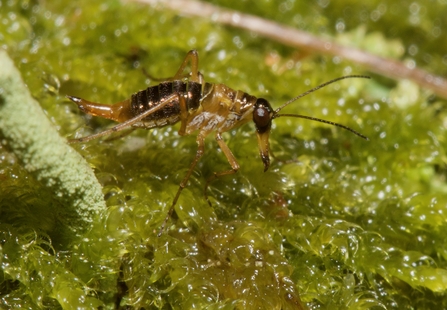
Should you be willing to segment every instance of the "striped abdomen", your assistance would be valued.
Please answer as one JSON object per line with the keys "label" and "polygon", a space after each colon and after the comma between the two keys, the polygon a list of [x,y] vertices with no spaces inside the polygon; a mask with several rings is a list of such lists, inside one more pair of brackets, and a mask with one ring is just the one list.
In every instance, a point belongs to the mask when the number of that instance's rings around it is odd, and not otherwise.
{"label": "striped abdomen", "polygon": [[[146,90],[140,91],[132,95],[130,102],[130,107],[132,115],[136,116],[160,104],[165,99],[171,95],[176,93],[185,98],[188,111],[195,110],[199,107],[202,96],[202,84],[190,81],[186,82],[179,80],[172,81],[163,82],[155,86],[148,87]],[[160,127],[176,123],[180,120],[180,105],[177,97],[160,110],[155,112],[144,118],[141,122],[134,125],[134,126],[147,128]]]}

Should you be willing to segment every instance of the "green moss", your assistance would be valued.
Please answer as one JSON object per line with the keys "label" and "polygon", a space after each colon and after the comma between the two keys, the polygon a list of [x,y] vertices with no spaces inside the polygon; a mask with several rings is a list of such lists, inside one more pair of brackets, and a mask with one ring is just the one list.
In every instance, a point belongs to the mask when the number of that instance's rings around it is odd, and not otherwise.
{"label": "green moss", "polygon": [[[1,205],[18,206],[17,212],[5,212],[2,206],[0,295],[2,306],[59,309],[103,307],[109,309],[116,307],[182,309],[194,308],[233,309],[258,308],[275,309],[297,309],[301,303],[310,309],[375,309],[446,308],[446,221],[444,209],[447,202],[445,101],[406,81],[395,82],[376,76],[371,81],[348,79],[312,94],[287,107],[284,112],[311,115],[347,125],[371,138],[365,142],[346,131],[303,120],[281,118],[275,121],[270,144],[277,159],[265,174],[257,148],[252,124],[223,135],[242,167],[239,173],[213,181],[208,190],[211,208],[202,195],[206,180],[215,171],[228,170],[228,164],[212,138],[206,141],[206,153],[179,199],[175,216],[169,223],[168,232],[158,239],[157,232],[196,151],[195,136],[178,137],[175,126],[150,131],[138,130],[125,138],[108,141],[94,141],[73,147],[87,160],[101,184],[108,209],[80,239],[70,238],[68,252],[56,249],[50,197],[42,191],[42,186],[8,148],[0,148]],[[14,59],[29,89],[63,137],[83,136],[103,129],[110,122],[82,115],[64,96],[73,95],[104,103],[118,102],[154,82],[143,76],[142,67],[156,77],[172,77],[188,49],[199,49],[200,69],[207,81],[221,83],[270,100],[274,107],[324,81],[349,73],[368,74],[356,65],[322,55],[307,55],[245,32],[212,24],[208,20],[184,17],[140,5],[116,2],[36,3],[10,1],[1,8],[0,43]],[[352,1],[323,3],[258,1],[256,7],[249,2],[233,1],[222,5],[272,19],[372,50],[381,46],[382,55],[414,61],[424,67],[427,56],[437,64],[433,71],[442,74],[447,67],[442,60],[447,48],[436,36],[436,27],[442,27],[441,9],[412,1],[422,9],[377,1],[362,4]]]}

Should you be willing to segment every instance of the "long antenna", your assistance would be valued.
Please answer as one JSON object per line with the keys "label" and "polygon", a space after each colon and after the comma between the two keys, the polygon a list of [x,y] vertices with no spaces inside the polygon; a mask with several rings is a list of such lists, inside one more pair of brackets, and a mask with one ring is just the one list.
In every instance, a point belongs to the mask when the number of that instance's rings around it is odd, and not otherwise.
{"label": "long antenna", "polygon": [[328,85],[343,79],[352,78],[363,78],[370,79],[370,76],[358,75],[349,75],[347,76],[343,76],[329,81],[319,85],[293,98],[275,110],[272,116],[272,120],[279,117],[293,117],[306,119],[319,122],[328,124],[342,128],[349,131],[366,140],[370,140],[367,137],[351,128],[341,124],[326,120],[304,115],[296,114],[278,114],[278,112],[288,105],[301,98],[315,91]]}
{"label": "long antenna", "polygon": [[291,99],[278,108],[274,111],[274,115],[288,105],[301,98],[315,91],[328,85],[338,81],[341,80],[349,78],[363,78],[370,79],[370,77],[369,76],[361,75],[347,75],[349,76],[344,76],[337,78],[334,79],[319,85],[295,97]]}
{"label": "long antenna", "polygon": [[301,118],[328,124],[342,128],[349,131],[366,140],[370,140],[367,137],[351,128],[341,124],[326,120],[313,117],[304,115],[294,114],[275,114],[272,118],[272,119],[280,117],[286,117],[284,116],[292,117]]}

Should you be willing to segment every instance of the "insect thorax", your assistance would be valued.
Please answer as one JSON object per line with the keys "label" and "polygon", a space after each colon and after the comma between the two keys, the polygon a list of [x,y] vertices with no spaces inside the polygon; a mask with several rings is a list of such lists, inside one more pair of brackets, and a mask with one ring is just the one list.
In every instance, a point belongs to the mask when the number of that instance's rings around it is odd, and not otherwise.
{"label": "insect thorax", "polygon": [[186,133],[191,133],[196,130],[200,130],[207,134],[212,131],[224,132],[240,126],[251,120],[252,120],[253,105],[257,98],[244,92],[234,90],[222,84],[208,84],[204,89],[199,109],[190,112],[187,123]]}

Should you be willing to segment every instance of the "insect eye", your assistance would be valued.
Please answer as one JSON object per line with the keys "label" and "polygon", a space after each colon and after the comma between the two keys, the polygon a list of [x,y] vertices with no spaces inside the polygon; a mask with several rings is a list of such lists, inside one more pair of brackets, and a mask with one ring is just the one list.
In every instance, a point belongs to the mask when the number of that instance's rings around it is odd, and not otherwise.
{"label": "insect eye", "polygon": [[262,133],[270,129],[271,123],[271,121],[272,109],[268,101],[262,98],[258,98],[255,104],[253,112],[253,120],[255,124],[256,128],[259,133]]}

